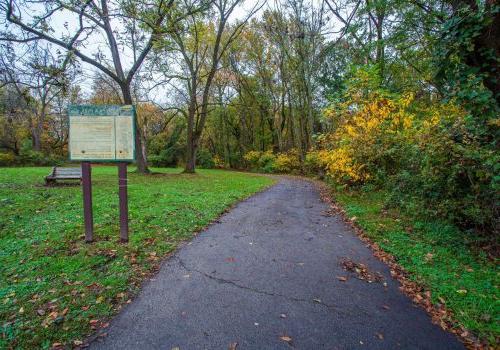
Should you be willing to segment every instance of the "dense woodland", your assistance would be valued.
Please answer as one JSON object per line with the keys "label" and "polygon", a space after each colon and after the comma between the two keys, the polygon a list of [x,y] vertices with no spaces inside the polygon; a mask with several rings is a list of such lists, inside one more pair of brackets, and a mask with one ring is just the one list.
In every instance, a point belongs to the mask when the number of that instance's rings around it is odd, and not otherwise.
{"label": "dense woodland", "polygon": [[149,167],[183,166],[186,172],[194,172],[197,166],[317,175],[346,188],[383,189],[389,194],[386,205],[450,221],[462,228],[491,236],[498,232],[498,196],[500,173],[498,142],[500,82],[498,76],[500,40],[500,7],[495,0],[460,0],[438,1],[404,0],[281,0],[256,3],[237,0],[153,0],[149,1],[119,0],[2,0],[0,7],[1,20],[0,89],[0,165],[52,165],[67,161],[68,123],[66,109],[69,104],[135,104],[137,109],[137,172],[149,174]]}

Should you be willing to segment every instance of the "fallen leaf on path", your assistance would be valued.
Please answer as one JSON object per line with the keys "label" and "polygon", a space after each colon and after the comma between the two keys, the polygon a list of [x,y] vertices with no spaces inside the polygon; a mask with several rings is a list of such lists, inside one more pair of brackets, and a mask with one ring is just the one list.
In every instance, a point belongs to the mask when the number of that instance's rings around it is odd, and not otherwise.
{"label": "fallen leaf on path", "polygon": [[234,262],[237,260],[233,257],[229,257],[224,260],[227,262]]}
{"label": "fallen leaf on path", "polygon": [[313,301],[317,303],[321,303],[321,299],[313,299]]}
{"label": "fallen leaf on path", "polygon": [[292,338],[288,336],[280,336],[280,339],[283,341],[288,342],[288,343],[292,341]]}
{"label": "fallen leaf on path", "polygon": [[374,272],[370,271],[366,265],[361,263],[356,262],[348,258],[342,258],[341,262],[341,266],[347,271],[356,273],[358,279],[363,280],[369,283],[376,282],[383,282],[383,277],[380,272]]}
{"label": "fallen leaf on path", "polygon": [[384,338],[383,334],[379,333],[376,333],[377,337],[381,340],[385,339]]}
{"label": "fallen leaf on path", "polygon": [[231,350],[236,350],[236,349],[238,345],[238,344],[237,342],[233,342],[232,344],[231,342],[228,349]]}
{"label": "fallen leaf on path", "polygon": [[280,318],[285,318],[288,316],[285,314],[280,314]]}
{"label": "fallen leaf on path", "polygon": [[337,276],[337,278],[339,281],[346,282],[347,281],[347,277],[341,276]]}

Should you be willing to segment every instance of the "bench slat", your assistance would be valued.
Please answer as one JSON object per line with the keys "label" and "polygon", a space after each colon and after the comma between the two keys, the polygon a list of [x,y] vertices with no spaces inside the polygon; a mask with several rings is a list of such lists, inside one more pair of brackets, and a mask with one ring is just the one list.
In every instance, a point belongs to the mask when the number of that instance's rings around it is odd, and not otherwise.
{"label": "bench slat", "polygon": [[51,177],[58,178],[79,178],[82,176],[80,175],[56,175],[58,176],[53,176]]}
{"label": "bench slat", "polygon": [[64,168],[54,167],[51,173],[46,177],[46,181],[54,181],[58,179],[63,180],[81,180],[82,178],[82,173],[80,168]]}

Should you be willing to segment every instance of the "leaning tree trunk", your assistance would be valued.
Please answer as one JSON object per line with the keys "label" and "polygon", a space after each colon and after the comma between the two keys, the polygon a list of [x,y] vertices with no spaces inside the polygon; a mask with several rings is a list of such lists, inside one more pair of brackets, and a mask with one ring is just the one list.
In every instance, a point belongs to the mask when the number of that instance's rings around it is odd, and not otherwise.
{"label": "leaning tree trunk", "polygon": [[[150,172],[149,168],[148,168],[146,156],[143,154],[142,150],[143,150],[141,137],[140,134],[140,127],[137,118],[135,118],[135,127],[136,131],[134,137],[136,158],[137,172],[141,174],[149,174]],[[121,87],[123,95],[123,100],[125,105],[133,105],[132,95],[131,97],[130,87],[127,85]]]}

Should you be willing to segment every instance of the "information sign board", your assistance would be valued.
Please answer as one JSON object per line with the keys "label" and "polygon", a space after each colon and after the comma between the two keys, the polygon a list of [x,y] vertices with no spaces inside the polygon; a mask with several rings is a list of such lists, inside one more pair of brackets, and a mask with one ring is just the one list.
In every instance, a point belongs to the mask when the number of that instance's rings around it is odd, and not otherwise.
{"label": "information sign board", "polygon": [[112,105],[73,105],[68,108],[69,122],[69,150],[70,160],[75,161],[90,161],[94,162],[105,161],[133,161],[135,158],[135,111],[134,106],[128,105],[124,106]]}

